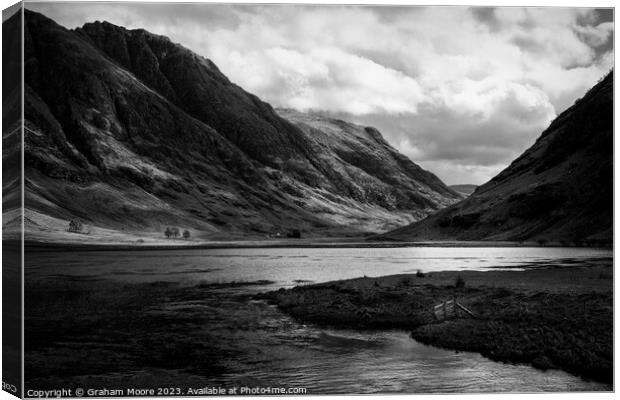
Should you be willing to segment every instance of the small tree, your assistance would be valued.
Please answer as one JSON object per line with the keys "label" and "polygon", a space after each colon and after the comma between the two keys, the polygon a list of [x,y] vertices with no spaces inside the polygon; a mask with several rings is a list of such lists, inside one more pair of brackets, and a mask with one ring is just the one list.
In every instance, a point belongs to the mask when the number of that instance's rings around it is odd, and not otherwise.
{"label": "small tree", "polygon": [[301,238],[301,233],[299,229],[294,229],[290,231],[289,231],[287,235],[288,238]]}
{"label": "small tree", "polygon": [[180,228],[174,227],[172,228],[171,229],[171,233],[174,238],[178,238],[180,234],[179,229]]}
{"label": "small tree", "polygon": [[166,237],[166,238],[170,238],[172,235],[172,231],[170,227],[167,227],[164,233]]}
{"label": "small tree", "polygon": [[188,239],[190,238],[190,232],[188,230],[184,230],[183,234],[183,238]]}
{"label": "small tree", "polygon": [[68,231],[71,232],[82,232],[83,228],[83,226],[82,222],[78,219],[77,218],[75,219],[70,220],[69,225]]}

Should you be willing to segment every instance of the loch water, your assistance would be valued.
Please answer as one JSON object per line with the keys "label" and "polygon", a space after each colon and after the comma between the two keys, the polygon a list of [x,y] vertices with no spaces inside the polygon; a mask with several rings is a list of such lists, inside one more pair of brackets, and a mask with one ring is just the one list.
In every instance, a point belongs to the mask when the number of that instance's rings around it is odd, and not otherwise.
{"label": "loch water", "polygon": [[[211,373],[201,381],[200,371],[173,371],[179,378],[208,385],[227,387],[240,384],[267,387],[304,387],[310,394],[329,393],[414,393],[489,392],[589,391],[612,390],[610,385],[586,380],[558,370],[540,371],[529,366],[494,362],[475,353],[450,351],[420,344],[402,330],[363,332],[301,324],[271,305],[251,299],[254,293],[299,285],[365,276],[379,276],[420,271],[519,269],[612,263],[612,250],[584,248],[504,248],[414,247],[392,248],[331,248],[274,248],[113,251],[34,252],[27,255],[25,275],[27,280],[52,284],[61,281],[131,284],[166,282],[189,288],[201,285],[209,288],[201,299],[184,302],[174,299],[161,299],[158,312],[173,313],[177,310],[208,317],[201,331],[209,337],[210,350],[222,348],[222,353],[230,354],[221,373]],[[28,376],[28,342],[25,371]],[[150,371],[132,371],[148,375]],[[99,378],[107,373],[98,371]]]}

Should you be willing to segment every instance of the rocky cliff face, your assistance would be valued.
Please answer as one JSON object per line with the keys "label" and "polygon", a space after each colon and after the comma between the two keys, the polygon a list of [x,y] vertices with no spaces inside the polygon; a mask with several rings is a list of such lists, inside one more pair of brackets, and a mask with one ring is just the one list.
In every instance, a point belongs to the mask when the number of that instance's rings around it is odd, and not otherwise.
{"label": "rocky cliff face", "polygon": [[383,235],[384,239],[411,240],[534,240],[542,242],[549,241],[580,244],[585,243],[610,243],[613,239],[613,73],[612,71],[581,99],[557,117],[532,146],[492,180],[478,188],[470,197],[419,222]]}
{"label": "rocky cliff face", "polygon": [[461,196],[389,146],[377,130],[331,121],[315,125],[310,118],[292,112],[279,114],[268,104],[230,82],[214,64],[166,38],[141,30],[128,30],[105,22],[88,24],[71,32],[38,13],[25,11],[25,122],[26,204],[33,229],[49,229],[42,221],[48,217],[61,220],[77,217],[91,224],[116,230],[159,230],[169,224],[189,227],[203,235],[225,233],[262,235],[294,228],[313,235],[382,231],[414,221],[458,200]]}

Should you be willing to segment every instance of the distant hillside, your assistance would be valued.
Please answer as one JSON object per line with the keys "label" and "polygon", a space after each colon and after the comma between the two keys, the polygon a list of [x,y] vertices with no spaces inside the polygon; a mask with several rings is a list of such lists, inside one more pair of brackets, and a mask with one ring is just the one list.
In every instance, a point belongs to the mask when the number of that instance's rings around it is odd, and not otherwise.
{"label": "distant hillside", "polygon": [[557,241],[568,243],[611,243],[613,238],[613,70],[571,107],[558,116],[537,140],[535,144],[492,180],[478,188],[470,197],[421,221],[378,237],[383,239],[402,240],[520,240]]}
{"label": "distant hillside", "polygon": [[462,184],[458,185],[450,185],[449,187],[455,191],[462,194],[466,196],[470,195],[477,189],[478,185],[468,184]]}
{"label": "distant hillside", "polygon": [[[214,63],[163,37],[143,30],[130,30],[104,22],[89,23],[75,30],[67,30],[41,14],[25,10],[25,149],[27,226],[40,234],[56,235],[70,218],[78,218],[99,230],[161,232],[168,225],[186,227],[202,237],[242,236],[301,230],[304,235],[336,235],[386,231],[421,218],[459,200],[461,196],[388,145],[377,130],[331,121],[321,126],[305,123],[313,118],[291,113],[278,114],[271,106],[228,80]],[[9,29],[12,20],[3,23]]]}

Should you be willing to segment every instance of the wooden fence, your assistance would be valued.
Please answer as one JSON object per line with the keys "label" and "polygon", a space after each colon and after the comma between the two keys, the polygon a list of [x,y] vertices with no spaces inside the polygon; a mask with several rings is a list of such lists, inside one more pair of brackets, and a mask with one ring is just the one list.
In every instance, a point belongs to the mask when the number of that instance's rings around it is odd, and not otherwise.
{"label": "wooden fence", "polygon": [[468,309],[456,301],[456,299],[451,299],[434,306],[434,313],[435,317],[438,321],[442,321],[446,319],[453,318],[458,318],[464,315],[468,315],[476,319],[476,315]]}

